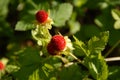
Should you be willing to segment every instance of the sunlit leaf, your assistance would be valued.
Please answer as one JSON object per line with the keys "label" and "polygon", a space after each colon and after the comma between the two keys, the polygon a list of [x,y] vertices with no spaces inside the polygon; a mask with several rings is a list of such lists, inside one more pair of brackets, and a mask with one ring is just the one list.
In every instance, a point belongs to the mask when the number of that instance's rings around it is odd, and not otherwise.
{"label": "sunlit leaf", "polygon": [[120,11],[116,9],[112,9],[111,14],[112,12],[112,15],[115,20],[119,20],[120,18]]}
{"label": "sunlit leaf", "polygon": [[107,31],[100,33],[100,35],[95,36],[91,38],[88,42],[88,50],[90,54],[84,58],[84,62],[85,66],[89,69],[89,71],[94,79],[99,80],[106,80],[108,76],[108,70],[107,65],[102,55],[101,54],[101,50],[102,52],[105,48],[106,43],[107,44],[109,36],[109,32]]}
{"label": "sunlit leaf", "polygon": [[80,30],[80,23],[76,21],[77,22],[70,20],[68,23],[70,27],[70,32],[71,34],[75,34],[76,32]]}
{"label": "sunlit leaf", "polygon": [[10,0],[5,0],[7,1],[1,0],[0,1],[0,17],[3,18],[1,17],[5,18],[8,12],[8,5]]}
{"label": "sunlit leaf", "polygon": [[39,73],[39,69],[35,70],[32,74],[33,75],[30,75],[28,80],[40,80]]}
{"label": "sunlit leaf", "polygon": [[30,23],[27,23],[23,21],[18,21],[15,27],[15,30],[19,31],[23,31],[30,30],[35,28],[35,25]]}
{"label": "sunlit leaf", "polygon": [[116,21],[115,20],[114,27],[116,29],[120,29],[120,19]]}
{"label": "sunlit leaf", "polygon": [[86,3],[88,1],[86,0],[73,0],[73,2],[76,7],[80,7]]}
{"label": "sunlit leaf", "polygon": [[[54,16],[53,14],[52,18],[54,21],[54,25],[58,27],[61,26],[65,25],[66,19],[67,21],[70,17],[72,13],[73,7],[71,4],[67,3],[63,3],[61,4],[60,4],[58,8],[55,10],[51,11],[52,13],[50,14],[54,13]],[[64,16],[63,17],[63,15],[64,15]]]}
{"label": "sunlit leaf", "polygon": [[74,36],[73,36],[75,40],[74,44],[75,50],[75,54],[82,56],[84,55],[88,55],[86,48],[86,47],[85,43],[79,40]]}
{"label": "sunlit leaf", "polygon": [[100,35],[96,37],[97,36],[92,37],[88,42],[88,49],[89,49],[91,53],[99,53],[104,50],[106,45],[108,41],[109,36],[109,32],[108,31],[100,33]]}
{"label": "sunlit leaf", "polygon": [[103,56],[102,58],[101,54],[97,54],[99,55],[91,55],[85,58],[84,61],[85,66],[88,68],[90,73],[94,79],[99,80],[106,80],[108,76],[108,71],[106,61],[105,63]]}
{"label": "sunlit leaf", "polygon": [[21,68],[16,65],[8,65],[6,66],[6,70],[8,73],[12,73],[17,71]]}
{"label": "sunlit leaf", "polygon": [[44,72],[46,76],[47,77],[48,77],[50,72],[54,70],[53,66],[49,64],[47,64],[45,63],[43,67],[42,68],[42,69]]}

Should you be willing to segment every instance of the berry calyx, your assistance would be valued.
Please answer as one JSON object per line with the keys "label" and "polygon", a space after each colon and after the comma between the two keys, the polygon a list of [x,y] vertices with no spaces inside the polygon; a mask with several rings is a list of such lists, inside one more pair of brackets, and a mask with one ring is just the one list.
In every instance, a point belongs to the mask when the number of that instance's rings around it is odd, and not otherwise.
{"label": "berry calyx", "polygon": [[47,20],[48,16],[48,13],[47,12],[43,10],[39,10],[36,14],[36,20],[41,23],[43,23]]}
{"label": "berry calyx", "polygon": [[61,35],[56,35],[54,36],[53,36],[50,42],[47,47],[48,52],[52,55],[55,55],[60,54],[58,53],[64,50],[66,46],[66,42],[63,36]]}
{"label": "berry calyx", "polygon": [[4,68],[4,66],[3,62],[0,61],[0,70],[3,70]]}

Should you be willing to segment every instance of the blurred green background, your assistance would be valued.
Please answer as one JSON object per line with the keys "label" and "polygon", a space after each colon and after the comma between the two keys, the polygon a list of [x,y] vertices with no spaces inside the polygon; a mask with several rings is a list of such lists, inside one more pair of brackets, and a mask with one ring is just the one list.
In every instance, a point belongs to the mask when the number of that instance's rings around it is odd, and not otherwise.
{"label": "blurred green background", "polygon": [[[112,47],[113,49],[110,55],[108,56],[120,56],[120,0],[0,0],[0,58],[4,56],[8,56],[8,52],[9,53],[12,53],[10,55],[21,48],[28,46],[32,46],[36,45],[36,42],[32,38],[30,30],[24,31],[15,31],[15,27],[19,21],[23,21],[24,23],[21,24],[25,25],[29,23],[31,23],[32,24],[35,20],[35,13],[37,10],[44,9],[47,11],[50,10],[50,17],[53,18],[53,19],[55,23],[50,31],[52,35],[56,34],[58,32],[62,33],[63,35],[67,35],[70,37],[73,35],[75,35],[78,39],[83,41],[86,42],[91,37],[98,34],[103,31],[110,31],[110,35],[108,44],[103,52],[103,54],[106,54]],[[71,4],[66,6],[68,6],[67,8],[62,5],[60,5],[64,3],[68,3]],[[65,20],[61,20],[62,17]],[[58,12],[55,11],[59,10],[58,11]]]}

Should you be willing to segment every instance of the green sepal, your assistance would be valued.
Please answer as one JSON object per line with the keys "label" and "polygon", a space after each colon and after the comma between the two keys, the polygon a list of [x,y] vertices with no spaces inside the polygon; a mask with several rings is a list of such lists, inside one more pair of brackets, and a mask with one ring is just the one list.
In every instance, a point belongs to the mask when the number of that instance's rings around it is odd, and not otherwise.
{"label": "green sepal", "polygon": [[32,35],[35,40],[37,40],[38,45],[43,46],[45,45],[50,41],[51,37],[50,33],[49,32],[48,28],[44,27],[46,26],[37,25],[36,28],[31,31]]}

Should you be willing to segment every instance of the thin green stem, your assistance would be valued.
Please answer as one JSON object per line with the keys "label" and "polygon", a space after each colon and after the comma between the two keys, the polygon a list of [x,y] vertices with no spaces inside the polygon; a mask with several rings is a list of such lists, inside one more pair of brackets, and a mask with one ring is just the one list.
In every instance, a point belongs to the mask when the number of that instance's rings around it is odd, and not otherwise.
{"label": "thin green stem", "polygon": [[68,54],[71,56],[80,63],[83,62],[81,60],[77,58],[74,54],[70,53]]}
{"label": "thin green stem", "polygon": [[103,56],[106,57],[117,47],[120,43],[120,40],[118,40],[114,46]]}

